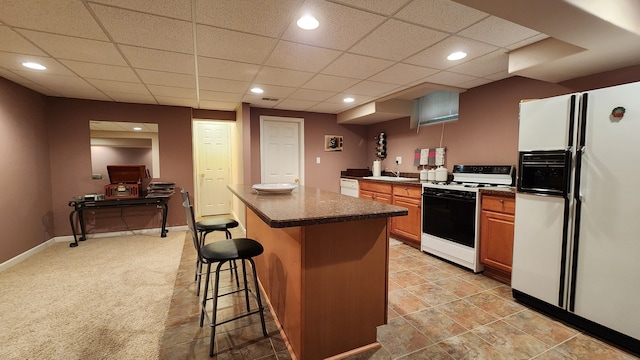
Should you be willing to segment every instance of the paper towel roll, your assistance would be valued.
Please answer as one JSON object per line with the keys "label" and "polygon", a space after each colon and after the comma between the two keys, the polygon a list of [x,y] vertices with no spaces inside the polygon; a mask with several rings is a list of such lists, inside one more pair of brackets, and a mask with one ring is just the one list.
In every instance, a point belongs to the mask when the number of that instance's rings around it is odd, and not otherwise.
{"label": "paper towel roll", "polygon": [[373,168],[372,173],[373,171],[373,176],[381,176],[381,161],[379,160],[375,160],[373,163]]}

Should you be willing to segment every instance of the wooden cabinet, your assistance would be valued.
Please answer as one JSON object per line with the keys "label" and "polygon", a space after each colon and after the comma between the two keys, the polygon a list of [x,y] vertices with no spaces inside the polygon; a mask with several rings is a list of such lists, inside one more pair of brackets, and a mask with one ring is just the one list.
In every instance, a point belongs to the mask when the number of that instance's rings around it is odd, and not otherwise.
{"label": "wooden cabinet", "polygon": [[392,204],[392,184],[375,181],[366,181],[362,180],[359,182],[360,194],[360,198],[371,200],[388,204]]}
{"label": "wooden cabinet", "polygon": [[421,195],[422,189],[421,185],[393,184],[393,205],[404,207],[408,209],[408,215],[404,216],[394,217],[390,219],[391,223],[390,230],[391,234],[396,238],[415,248],[420,248],[421,234],[421,220],[422,216],[421,201]]}
{"label": "wooden cabinet", "polygon": [[513,251],[514,227],[515,199],[513,196],[507,196],[482,194],[481,203],[480,242],[480,261],[485,267],[485,275],[508,284],[511,284],[512,255]]}

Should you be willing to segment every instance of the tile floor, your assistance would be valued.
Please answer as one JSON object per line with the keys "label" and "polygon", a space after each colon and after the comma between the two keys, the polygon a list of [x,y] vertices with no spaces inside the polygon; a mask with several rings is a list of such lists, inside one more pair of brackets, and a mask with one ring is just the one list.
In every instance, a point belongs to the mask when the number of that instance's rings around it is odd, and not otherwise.
{"label": "tile floor", "polygon": [[[389,295],[389,323],[378,328],[378,341],[382,346],[374,351],[355,356],[349,359],[401,359],[405,360],[424,359],[442,360],[483,359],[524,359],[547,360],[572,359],[588,360],[592,359],[625,360],[640,359],[542,315],[513,301],[509,287],[491,279],[470,272],[392,240],[390,251]],[[195,251],[191,243],[186,240],[165,333],[161,341],[160,359],[208,359],[210,330],[209,326],[199,327],[199,306],[195,291],[194,273]],[[278,360],[291,359],[269,311],[265,311],[269,338],[263,338],[258,315],[225,324],[216,335],[216,359],[274,359]],[[221,305],[220,316],[224,318],[237,308],[243,297],[229,296]],[[211,233],[206,242],[224,239],[223,234]],[[230,285],[228,273],[220,280]],[[234,229],[234,236],[242,236],[240,230]]]}

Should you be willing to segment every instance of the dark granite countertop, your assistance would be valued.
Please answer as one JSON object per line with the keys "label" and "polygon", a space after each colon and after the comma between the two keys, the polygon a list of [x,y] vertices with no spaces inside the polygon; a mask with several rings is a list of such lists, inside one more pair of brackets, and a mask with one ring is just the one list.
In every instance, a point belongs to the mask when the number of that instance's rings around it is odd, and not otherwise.
{"label": "dark granite countertop", "polygon": [[515,191],[516,193],[515,187],[491,187],[489,188],[482,188],[479,190],[481,194],[491,195],[495,195],[507,197],[515,197]]}
{"label": "dark granite countertop", "polygon": [[268,225],[273,228],[280,228],[362,220],[407,215],[408,211],[406,208],[348,196],[311,187],[299,186],[290,194],[278,195],[274,194],[258,195],[251,185],[236,184],[227,186],[245,205],[253,211]]}

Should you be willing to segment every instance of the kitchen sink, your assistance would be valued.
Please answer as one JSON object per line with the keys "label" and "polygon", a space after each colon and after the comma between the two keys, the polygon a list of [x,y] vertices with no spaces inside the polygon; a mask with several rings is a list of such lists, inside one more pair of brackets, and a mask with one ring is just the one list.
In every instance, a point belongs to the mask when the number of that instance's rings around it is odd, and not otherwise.
{"label": "kitchen sink", "polygon": [[405,177],[387,176],[365,176],[367,177],[363,177],[363,179],[370,180],[392,181],[400,181],[398,182],[405,181],[417,181],[420,179],[414,178]]}

